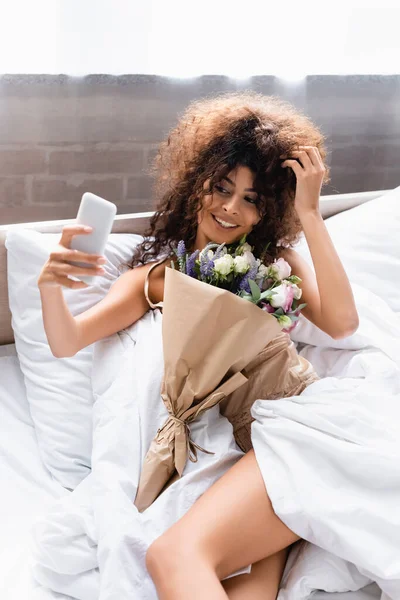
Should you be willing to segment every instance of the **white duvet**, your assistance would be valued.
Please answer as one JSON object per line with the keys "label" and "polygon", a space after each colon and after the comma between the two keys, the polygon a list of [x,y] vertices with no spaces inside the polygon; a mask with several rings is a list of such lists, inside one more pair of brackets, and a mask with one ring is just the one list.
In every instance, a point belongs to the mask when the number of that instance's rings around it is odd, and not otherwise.
{"label": "white duvet", "polygon": [[[301,396],[272,401],[258,400],[254,405],[252,435],[257,459],[276,514],[294,531],[306,541],[294,546],[287,563],[278,600],[308,600],[316,589],[331,591],[357,590],[375,580],[383,591],[381,600],[400,598],[400,362],[400,319],[388,309],[386,316],[369,348],[351,351],[305,346],[301,351],[314,365],[323,379],[309,386]],[[151,311],[130,328],[96,343],[93,364],[93,386],[95,394],[92,472],[73,492],[57,501],[47,516],[36,524],[33,537],[34,576],[41,585],[72,598],[83,600],[157,600],[156,590],[145,568],[145,554],[150,543],[185,513],[198,497],[243,455],[234,442],[231,426],[215,406],[191,426],[193,441],[216,454],[199,453],[199,463],[188,462],[182,479],[174,483],[144,513],[139,514],[133,504],[141,466],[150,443],[167,414],[159,394],[163,365],[161,332],[162,314],[157,310]],[[371,310],[364,323],[373,331],[380,319],[380,312]]]}

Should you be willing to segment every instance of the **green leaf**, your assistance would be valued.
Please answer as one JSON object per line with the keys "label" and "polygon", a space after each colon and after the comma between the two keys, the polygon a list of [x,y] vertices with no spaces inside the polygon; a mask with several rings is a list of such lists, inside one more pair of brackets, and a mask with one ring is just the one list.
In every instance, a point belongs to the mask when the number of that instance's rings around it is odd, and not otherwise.
{"label": "green leaf", "polygon": [[252,294],[252,296],[256,303],[258,303],[260,299],[261,295],[261,294],[260,290],[258,286],[253,280],[249,280],[249,284]]}
{"label": "green leaf", "polygon": [[266,253],[268,249],[271,244],[271,240],[270,242],[267,242],[269,243],[265,246],[264,253]]}
{"label": "green leaf", "polygon": [[301,305],[297,306],[296,310],[300,310],[307,306],[307,303],[302,303],[304,304],[299,304]]}

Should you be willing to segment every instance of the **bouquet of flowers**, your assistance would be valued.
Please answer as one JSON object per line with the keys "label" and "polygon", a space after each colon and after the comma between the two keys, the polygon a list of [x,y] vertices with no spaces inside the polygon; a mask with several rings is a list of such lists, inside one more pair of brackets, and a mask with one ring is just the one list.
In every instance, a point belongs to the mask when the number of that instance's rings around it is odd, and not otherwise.
{"label": "bouquet of flowers", "polygon": [[[297,285],[302,280],[295,275],[291,275],[291,267],[282,257],[267,266],[261,263],[260,259],[256,259],[252,252],[252,248],[246,241],[245,234],[237,245],[218,244],[211,242],[201,251],[197,250],[189,255],[186,250],[184,241],[180,241],[175,251],[178,259],[179,270],[183,273],[209,284],[228,290],[237,295],[252,302],[275,317],[284,332],[288,333],[295,328],[300,312],[307,304],[298,304],[303,291]],[[170,267],[175,268],[173,261]]]}
{"label": "bouquet of flowers", "polygon": [[[266,391],[266,386],[261,390],[245,386],[249,381],[245,369],[261,356],[259,369],[272,362],[264,350],[279,346],[275,341],[280,339],[282,330],[296,321],[303,305],[297,306],[295,296],[302,295],[296,289],[299,278],[290,275],[290,268],[285,261],[279,260],[269,267],[264,267],[252,255],[250,246],[242,239],[235,251],[225,245],[209,244],[201,253],[197,251],[189,256],[182,241],[177,248],[179,271],[173,264],[165,270],[162,331],[164,362],[164,374],[159,397],[168,413],[165,423],[158,431],[145,457],[134,503],[140,513],[144,511],[168,485],[182,475],[188,458],[193,462],[197,462],[197,451],[214,454],[208,450],[200,447],[191,438],[190,423],[205,411],[226,400],[229,405],[229,416],[233,417],[244,410],[248,412],[254,396]],[[290,355],[279,364],[279,372],[286,373]],[[263,372],[268,379],[270,372],[265,368]],[[257,377],[257,381],[264,383],[263,377]],[[246,388],[242,395],[237,391]]]}

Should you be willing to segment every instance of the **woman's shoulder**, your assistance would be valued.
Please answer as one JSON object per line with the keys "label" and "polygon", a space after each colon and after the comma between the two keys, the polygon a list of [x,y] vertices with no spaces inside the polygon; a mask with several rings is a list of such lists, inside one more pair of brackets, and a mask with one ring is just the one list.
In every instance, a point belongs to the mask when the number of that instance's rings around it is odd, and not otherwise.
{"label": "woman's shoulder", "polygon": [[164,291],[165,271],[167,266],[169,266],[172,259],[168,257],[157,261],[152,261],[143,265],[138,266],[133,269],[139,271],[138,275],[143,282],[143,294],[144,292],[144,287],[146,279],[148,279],[148,294],[152,303],[156,304],[163,301]]}
{"label": "woman's shoulder", "polygon": [[277,258],[281,258],[279,257],[285,258],[285,256],[290,256],[294,254],[292,253],[296,253],[297,254],[294,249],[290,247],[278,246],[277,249]]}
{"label": "woman's shoulder", "polygon": [[165,257],[145,263],[144,265],[140,265],[136,266],[133,270],[137,270],[139,272],[140,276],[146,278],[148,274],[150,279],[164,279],[165,275],[165,270],[168,265],[169,267],[172,260],[172,257]]}
{"label": "woman's shoulder", "polygon": [[292,271],[299,267],[301,268],[306,262],[297,251],[290,247],[278,247],[277,259],[282,258],[292,267]]}

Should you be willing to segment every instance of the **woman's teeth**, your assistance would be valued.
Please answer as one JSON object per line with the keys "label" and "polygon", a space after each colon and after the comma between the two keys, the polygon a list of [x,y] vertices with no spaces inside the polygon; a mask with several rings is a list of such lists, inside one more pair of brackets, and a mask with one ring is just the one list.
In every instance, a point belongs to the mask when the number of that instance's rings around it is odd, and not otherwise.
{"label": "woman's teeth", "polygon": [[213,215],[212,215],[215,221],[222,227],[226,229],[232,229],[238,227],[237,225],[233,225],[217,218]]}

